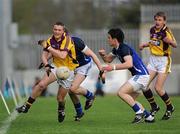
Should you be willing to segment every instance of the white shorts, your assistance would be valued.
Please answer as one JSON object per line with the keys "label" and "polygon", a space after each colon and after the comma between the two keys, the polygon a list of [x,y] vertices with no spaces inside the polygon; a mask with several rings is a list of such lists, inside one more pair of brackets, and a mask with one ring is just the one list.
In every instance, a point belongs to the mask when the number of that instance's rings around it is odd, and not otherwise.
{"label": "white shorts", "polygon": [[145,91],[149,82],[150,78],[150,75],[136,75],[132,77],[127,81],[133,86],[134,91],[139,92],[140,90]]}
{"label": "white shorts", "polygon": [[159,56],[151,55],[149,61],[148,65],[147,66],[148,69],[156,72],[163,73],[170,73],[171,71],[171,58],[167,56]]}
{"label": "white shorts", "polygon": [[85,76],[87,76],[89,73],[89,71],[92,66],[92,61],[90,62],[89,63],[79,67],[75,69],[75,74],[81,74]]}
{"label": "white shorts", "polygon": [[70,76],[65,80],[58,79],[56,76],[56,71],[57,67],[53,64],[50,65],[55,68],[51,69],[51,71],[55,76],[57,79],[57,83],[61,86],[66,89],[69,89],[71,86],[74,79],[74,71],[70,71]]}

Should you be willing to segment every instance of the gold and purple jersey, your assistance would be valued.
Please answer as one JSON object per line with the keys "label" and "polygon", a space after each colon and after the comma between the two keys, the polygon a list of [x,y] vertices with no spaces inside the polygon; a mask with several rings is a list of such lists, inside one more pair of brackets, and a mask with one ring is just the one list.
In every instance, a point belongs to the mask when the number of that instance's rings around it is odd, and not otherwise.
{"label": "gold and purple jersey", "polygon": [[162,40],[166,37],[167,37],[172,40],[176,40],[175,39],[170,29],[166,26],[165,26],[159,30],[158,31],[154,25],[150,30],[150,40],[149,45],[151,53],[152,54],[158,56],[170,56],[171,54],[171,49],[170,44],[167,43]]}
{"label": "gold and purple jersey", "polygon": [[70,70],[73,70],[79,65],[77,61],[76,63],[76,56],[75,47],[73,43],[73,41],[72,41],[70,36],[64,33],[61,38],[60,41],[56,41],[55,37],[53,36],[52,36],[46,40],[48,41],[47,42],[52,48],[57,49],[61,51],[67,51],[68,54],[67,55],[65,59],[63,59],[53,56],[53,64],[57,67],[63,66],[67,66]]}

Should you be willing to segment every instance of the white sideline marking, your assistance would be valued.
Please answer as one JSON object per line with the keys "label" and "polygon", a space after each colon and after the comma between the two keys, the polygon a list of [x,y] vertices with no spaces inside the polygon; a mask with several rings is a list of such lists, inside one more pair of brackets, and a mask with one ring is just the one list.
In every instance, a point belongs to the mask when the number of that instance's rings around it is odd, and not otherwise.
{"label": "white sideline marking", "polygon": [[12,121],[15,120],[18,115],[17,111],[13,110],[15,111],[11,113],[10,116],[8,116],[6,120],[2,123],[2,125],[0,129],[0,134],[6,134],[10,126]]}

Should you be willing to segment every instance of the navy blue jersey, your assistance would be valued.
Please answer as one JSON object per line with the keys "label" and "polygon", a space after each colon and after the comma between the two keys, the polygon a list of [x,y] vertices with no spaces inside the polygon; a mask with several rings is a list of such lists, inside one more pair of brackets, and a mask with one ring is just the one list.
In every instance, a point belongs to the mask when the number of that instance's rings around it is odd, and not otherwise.
{"label": "navy blue jersey", "polygon": [[83,40],[78,37],[72,37],[72,39],[75,45],[76,57],[77,62],[78,60],[79,66],[78,67],[82,66],[90,62],[91,61],[91,57],[84,54],[83,52],[87,47],[84,42]]}
{"label": "navy blue jersey", "polygon": [[118,49],[114,48],[112,50],[112,54],[118,57],[121,62],[122,63],[126,62],[124,61],[124,57],[130,55],[132,56],[133,63],[133,67],[128,69],[131,73],[133,75],[147,75],[149,74],[147,69],[143,63],[141,59],[135,51],[135,50],[131,48],[131,47],[126,44],[122,43],[124,44],[119,45]]}

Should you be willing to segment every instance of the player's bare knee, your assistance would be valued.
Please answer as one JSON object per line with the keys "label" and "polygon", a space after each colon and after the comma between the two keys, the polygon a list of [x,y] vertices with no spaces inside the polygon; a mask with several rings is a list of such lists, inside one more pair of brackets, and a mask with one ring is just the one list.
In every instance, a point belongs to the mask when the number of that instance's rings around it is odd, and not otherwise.
{"label": "player's bare knee", "polygon": [[163,89],[159,86],[157,85],[154,86],[156,87],[154,87],[157,92],[158,92]]}
{"label": "player's bare knee", "polygon": [[120,91],[118,91],[117,96],[122,97],[123,93]]}
{"label": "player's bare knee", "polygon": [[57,96],[57,101],[60,102],[64,101],[64,98],[66,98],[60,95]]}
{"label": "player's bare knee", "polygon": [[71,86],[70,91],[70,92],[75,93],[77,93],[77,88],[73,86]]}
{"label": "player's bare knee", "polygon": [[155,88],[156,91],[159,96],[160,96],[164,95],[165,91],[163,88]]}

